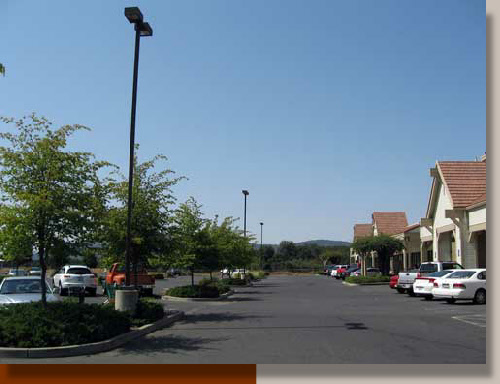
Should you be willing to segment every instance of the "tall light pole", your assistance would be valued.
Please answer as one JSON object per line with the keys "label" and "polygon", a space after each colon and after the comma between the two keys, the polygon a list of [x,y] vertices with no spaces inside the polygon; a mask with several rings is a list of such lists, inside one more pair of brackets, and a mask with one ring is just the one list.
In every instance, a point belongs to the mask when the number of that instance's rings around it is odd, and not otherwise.
{"label": "tall light pole", "polygon": [[[134,161],[135,131],[136,104],[137,96],[137,84],[139,55],[140,37],[152,36],[153,32],[149,24],[143,21],[143,16],[138,7],[126,7],[124,13],[129,22],[134,24],[134,28],[136,32],[135,37],[135,45],[132,94],[131,118],[130,129],[130,143],[129,166],[128,197],[127,233],[126,242],[126,257],[125,264],[126,274],[125,285],[130,287],[130,269],[131,247],[131,225],[132,207],[133,173]],[[137,261],[134,264],[135,285],[137,285]]]}
{"label": "tall light pole", "polygon": [[242,192],[244,195],[244,237],[246,237],[246,213],[247,197],[249,194],[248,190],[242,190]]}
{"label": "tall light pole", "polygon": [[262,271],[262,265],[263,247],[262,237],[263,229],[263,222],[260,222],[261,233],[260,240],[260,268]]}

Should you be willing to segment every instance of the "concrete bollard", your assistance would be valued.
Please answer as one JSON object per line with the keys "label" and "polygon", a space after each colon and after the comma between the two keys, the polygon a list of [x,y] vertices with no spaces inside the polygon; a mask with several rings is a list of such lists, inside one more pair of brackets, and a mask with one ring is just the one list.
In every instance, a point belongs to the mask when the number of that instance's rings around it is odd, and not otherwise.
{"label": "concrete bollard", "polygon": [[115,291],[115,310],[120,311],[128,311],[134,313],[136,309],[136,305],[138,300],[138,290],[129,289],[121,289]]}

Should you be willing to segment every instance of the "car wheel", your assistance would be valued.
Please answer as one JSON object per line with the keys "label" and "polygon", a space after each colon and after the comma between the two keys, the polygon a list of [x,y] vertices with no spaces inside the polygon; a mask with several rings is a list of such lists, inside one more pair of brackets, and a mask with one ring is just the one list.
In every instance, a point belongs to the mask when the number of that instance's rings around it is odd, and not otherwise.
{"label": "car wheel", "polygon": [[97,288],[88,288],[89,295],[92,297],[95,297],[97,294]]}
{"label": "car wheel", "polygon": [[397,288],[397,292],[401,294],[405,293],[405,289],[403,288]]}
{"label": "car wheel", "polygon": [[60,296],[66,296],[67,294],[67,289],[65,289],[62,287],[62,283],[60,281],[59,286],[59,292]]}
{"label": "car wheel", "polygon": [[409,289],[408,292],[409,296],[413,297],[417,296],[416,295],[413,290],[414,289]]}
{"label": "car wheel", "polygon": [[456,302],[456,299],[452,298],[448,298],[446,299],[447,303],[452,304]]}
{"label": "car wheel", "polygon": [[474,303],[477,304],[485,304],[486,302],[486,291],[482,289],[477,290],[474,297]]}
{"label": "car wheel", "polygon": [[425,300],[430,301],[433,299],[433,296],[425,296],[425,298],[424,296]]}

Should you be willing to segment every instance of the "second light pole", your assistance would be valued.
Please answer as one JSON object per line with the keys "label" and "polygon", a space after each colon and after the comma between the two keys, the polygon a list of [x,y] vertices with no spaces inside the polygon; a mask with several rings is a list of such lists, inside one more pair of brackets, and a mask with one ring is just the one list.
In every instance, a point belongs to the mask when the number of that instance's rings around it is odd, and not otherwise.
{"label": "second light pole", "polygon": [[249,194],[248,190],[242,190],[242,192],[244,195],[244,237],[246,237],[246,213],[247,197]]}
{"label": "second light pole", "polygon": [[[127,231],[126,244],[125,273],[126,271],[125,282],[125,286],[130,286],[130,270],[131,248],[131,227],[132,205],[133,205],[132,196],[134,159],[135,137],[135,124],[136,110],[138,69],[140,36],[152,36],[153,32],[152,29],[148,23],[143,22],[143,16],[138,7],[126,7],[124,13],[129,22],[134,24],[136,33],[135,38],[134,68],[133,73],[133,80],[132,99],[130,133],[130,148],[128,194]],[[137,262],[135,262],[134,267],[135,285],[137,285]]]}

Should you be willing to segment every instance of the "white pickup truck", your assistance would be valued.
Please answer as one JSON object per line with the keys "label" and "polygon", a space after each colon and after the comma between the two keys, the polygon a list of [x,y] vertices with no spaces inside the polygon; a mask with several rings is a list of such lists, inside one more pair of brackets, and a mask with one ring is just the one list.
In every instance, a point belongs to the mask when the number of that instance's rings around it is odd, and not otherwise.
{"label": "white pickup truck", "polygon": [[417,277],[424,276],[430,273],[444,271],[442,270],[461,269],[465,269],[461,265],[456,262],[452,261],[438,261],[436,262],[426,262],[421,264],[419,270],[413,270],[406,272],[400,272],[399,275],[398,284],[396,288],[399,293],[407,293],[414,297],[413,284]]}

